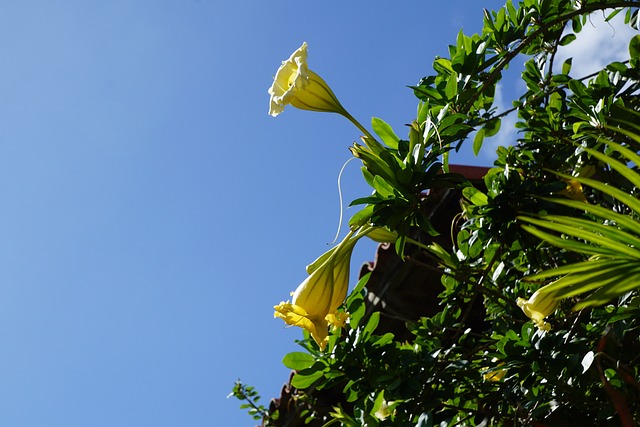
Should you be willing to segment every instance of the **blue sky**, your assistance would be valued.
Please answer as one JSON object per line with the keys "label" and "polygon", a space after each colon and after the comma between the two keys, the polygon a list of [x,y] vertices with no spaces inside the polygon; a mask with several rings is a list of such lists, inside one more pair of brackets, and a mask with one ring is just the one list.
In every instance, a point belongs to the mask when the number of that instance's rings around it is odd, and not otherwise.
{"label": "blue sky", "polygon": [[[256,424],[227,395],[238,378],[259,389],[265,401],[277,395],[289,372],[280,364],[283,355],[297,348],[293,341],[302,335],[273,317],[273,308],[305,278],[304,266],[326,250],[338,224],[337,175],[359,133],[342,117],[289,109],[277,118],[268,117],[268,88],[277,68],[303,41],[309,42],[310,66],[330,84],[346,108],[366,125],[372,116],[384,118],[403,136],[403,125],[413,119],[417,102],[407,87],[429,72],[434,55],[443,54],[462,26],[469,32],[480,30],[483,7],[497,8],[501,1],[325,2],[316,6],[299,2],[227,1],[24,1],[3,3],[0,12],[0,201],[0,425],[19,427],[52,426],[248,426]],[[342,177],[345,201],[368,194],[354,161]],[[354,254],[353,269],[373,256],[374,245],[364,243]],[[474,158],[466,153],[452,160],[457,163],[489,165],[491,153]]]}

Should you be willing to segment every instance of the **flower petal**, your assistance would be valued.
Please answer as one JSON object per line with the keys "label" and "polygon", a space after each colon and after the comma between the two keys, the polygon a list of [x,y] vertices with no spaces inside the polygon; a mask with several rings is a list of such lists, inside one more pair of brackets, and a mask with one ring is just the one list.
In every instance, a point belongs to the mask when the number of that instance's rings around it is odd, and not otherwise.
{"label": "flower petal", "polygon": [[274,306],[274,317],[278,317],[284,320],[288,325],[300,327],[308,331],[319,346],[322,351],[328,342],[328,322],[324,319],[311,318],[307,313],[305,309],[289,302],[282,302],[278,305]]}

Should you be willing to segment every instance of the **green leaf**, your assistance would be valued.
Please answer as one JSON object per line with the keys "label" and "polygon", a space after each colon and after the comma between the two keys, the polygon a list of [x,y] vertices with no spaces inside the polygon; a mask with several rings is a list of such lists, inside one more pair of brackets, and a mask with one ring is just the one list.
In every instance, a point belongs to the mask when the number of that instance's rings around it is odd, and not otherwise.
{"label": "green leaf", "polygon": [[568,58],[563,62],[562,66],[562,70],[561,73],[565,75],[569,75],[571,70],[572,64],[572,58]]}
{"label": "green leaf", "polygon": [[372,344],[375,347],[381,347],[393,341],[394,335],[393,333],[389,332],[387,333],[386,333],[377,340]]}
{"label": "green leaf", "polygon": [[396,254],[402,259],[404,259],[404,253],[406,242],[407,237],[403,234],[400,234],[395,242],[395,246]]}
{"label": "green leaf", "polygon": [[640,286],[640,265],[630,264],[625,268],[618,270],[618,275],[612,279],[608,285],[602,287],[574,306],[573,310],[579,310],[586,307],[601,305],[632,290],[637,290]]}
{"label": "green leaf", "polygon": [[592,205],[579,201],[562,198],[554,198],[542,197],[539,199],[573,208],[578,210],[582,210],[591,213],[604,219],[607,219],[616,223],[620,227],[632,231],[640,231],[638,222],[632,219],[631,217],[614,212],[610,209],[597,205]]}
{"label": "green leaf", "polygon": [[576,35],[572,33],[571,33],[564,36],[560,39],[559,44],[561,46],[565,46],[577,39]]}
{"label": "green leaf", "polygon": [[629,52],[631,59],[640,57],[640,35],[636,35],[630,40],[629,45]]}
{"label": "green leaf", "polygon": [[556,246],[576,252],[591,255],[601,255],[603,252],[602,248],[596,247],[579,242],[572,239],[565,239],[549,233],[540,230],[535,227],[523,225],[522,228],[539,238]]}
{"label": "green leaf", "polygon": [[375,175],[373,180],[374,188],[381,197],[388,198],[393,197],[395,193],[393,186],[389,184],[386,180],[379,175]]}
{"label": "green leaf", "polygon": [[372,119],[372,127],[374,131],[390,149],[398,150],[398,144],[399,138],[394,132],[391,126],[389,125],[381,119],[374,117]]}
{"label": "green leaf", "polygon": [[347,307],[350,314],[349,321],[349,325],[351,329],[356,329],[361,321],[365,314],[366,310],[362,294],[360,292],[356,293],[352,292],[347,301]]}
{"label": "green leaf", "polygon": [[[537,226],[542,227],[564,234],[582,239],[595,245],[594,250],[599,251],[595,253],[615,256],[628,257],[640,260],[640,250],[635,249],[619,242],[616,238],[602,235],[598,233],[571,225],[567,225],[567,222],[561,223],[552,221],[544,218],[538,219],[523,217],[522,219]],[[582,243],[569,239],[562,239],[563,243],[561,247],[566,247],[571,243],[586,246]]]}
{"label": "green leaf", "polygon": [[445,94],[448,100],[453,100],[457,94],[458,90],[457,73],[453,73],[455,74],[450,75],[447,81],[447,83],[445,89]]}
{"label": "green leaf", "polygon": [[367,339],[375,330],[377,327],[379,323],[380,317],[380,312],[377,311],[372,313],[369,319],[362,332],[362,335],[363,339]]}
{"label": "green leaf", "polygon": [[482,206],[487,205],[488,201],[487,195],[482,192],[474,187],[465,187],[462,191],[463,196],[477,206]]}
{"label": "green leaf", "polygon": [[451,74],[454,72],[451,66],[451,62],[449,59],[443,58],[438,58],[434,60],[433,65],[434,70],[440,74]]}
{"label": "green leaf", "polygon": [[605,17],[605,22],[608,22],[614,18],[618,13],[622,11],[622,9],[615,9]]}
{"label": "green leaf", "polygon": [[360,293],[362,290],[366,285],[371,274],[369,271],[368,273],[364,274],[358,281],[356,285],[352,291],[352,295],[358,293]]}
{"label": "green leaf", "polygon": [[549,99],[548,106],[555,114],[559,114],[562,110],[563,103],[563,99],[561,94],[557,92],[553,92],[550,96]]}
{"label": "green leaf", "polygon": [[485,131],[485,136],[487,137],[491,137],[497,134],[499,131],[501,127],[501,119],[499,118],[495,118],[486,123],[484,127]]}
{"label": "green leaf", "polygon": [[[610,157],[604,154],[591,149],[584,149],[593,156],[596,157],[608,165],[619,173],[635,186],[640,188],[640,174],[629,167],[625,164]],[[639,156],[622,146],[609,140],[608,145],[612,148],[624,155],[630,160],[634,162],[640,160]],[[633,203],[629,203],[622,201],[630,207],[635,210]],[[640,201],[635,206],[637,206],[637,212],[640,213]],[[637,200],[630,195],[629,200],[637,202]]]}
{"label": "green leaf", "polygon": [[611,262],[601,269],[571,274],[565,276],[549,285],[545,289],[556,292],[557,298],[567,298],[585,293],[619,281],[621,269],[628,265],[628,261],[625,263]]}
{"label": "green leaf", "polygon": [[428,102],[424,102],[420,101],[418,106],[417,119],[417,123],[422,123],[426,121],[428,116],[429,110],[429,104]]}
{"label": "green leaf", "polygon": [[307,375],[303,375],[299,373],[295,374],[291,380],[291,385],[298,389],[306,389],[312,386],[318,380],[323,377],[323,371],[317,371]]}
{"label": "green leaf", "polygon": [[[572,179],[596,189],[616,199],[625,204],[635,212],[640,215],[640,201],[636,199],[631,195],[624,191],[612,186],[593,179],[591,179],[580,177],[572,177]],[[634,172],[625,166],[623,164],[622,168],[617,168],[613,163],[620,163],[609,158],[608,164],[619,172],[624,176]],[[606,158],[603,154],[601,157],[599,152],[597,157]],[[596,153],[588,150],[592,155]],[[558,174],[560,176],[564,176],[559,174]]]}
{"label": "green leaf", "polygon": [[359,158],[372,175],[381,175],[392,179],[395,177],[395,173],[390,167],[379,155],[375,154],[367,148],[359,145],[353,145],[350,149],[355,158]]}
{"label": "green leaf", "polygon": [[[636,248],[640,248],[640,238],[617,228],[617,226],[601,224],[592,220],[563,216],[551,215],[547,215],[541,218],[545,220],[550,221],[593,232],[611,240],[618,241],[628,246],[635,246]],[[640,232],[640,223],[637,223],[637,231]],[[638,252],[640,255],[640,250]]]}
{"label": "green leaf", "polygon": [[477,131],[477,132],[474,138],[473,145],[473,149],[474,155],[476,155],[477,156],[482,146],[484,140],[485,134],[485,130],[486,129],[482,128]]}
{"label": "green leaf", "polygon": [[553,83],[557,85],[565,84],[569,82],[571,79],[568,75],[564,74],[554,74],[551,78]]}
{"label": "green leaf", "polygon": [[293,352],[285,355],[282,361],[285,367],[294,370],[300,370],[308,368],[312,366],[315,361],[314,357],[311,354],[302,352]]}
{"label": "green leaf", "polygon": [[[546,270],[526,277],[525,281],[533,281],[571,274],[588,273],[594,271],[598,271],[613,261],[609,258],[604,259],[597,259],[580,262]],[[561,287],[556,281],[553,284],[547,285],[549,290],[551,291]],[[623,265],[628,261],[624,260],[619,262]]]}

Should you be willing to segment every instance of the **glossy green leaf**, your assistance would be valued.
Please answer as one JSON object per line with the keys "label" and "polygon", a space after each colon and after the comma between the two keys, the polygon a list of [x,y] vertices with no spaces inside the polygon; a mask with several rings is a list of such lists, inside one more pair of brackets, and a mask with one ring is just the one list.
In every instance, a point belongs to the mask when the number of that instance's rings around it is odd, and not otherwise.
{"label": "glossy green leaf", "polygon": [[465,187],[462,191],[463,196],[477,206],[483,206],[488,203],[488,199],[487,195],[482,192],[474,187]]}
{"label": "glossy green leaf", "polygon": [[284,356],[282,363],[288,368],[294,370],[300,370],[305,369],[310,367],[314,364],[315,360],[313,356],[308,353],[300,352],[292,352]]}
{"label": "glossy green leaf", "polygon": [[561,38],[559,42],[559,45],[562,46],[566,46],[577,39],[577,37],[575,34],[569,33]]}
{"label": "glossy green leaf", "polygon": [[453,100],[456,96],[458,93],[458,87],[457,74],[455,73],[451,75],[450,75],[447,81],[447,83],[445,89],[445,94],[448,100]]}
{"label": "glossy green leaf", "polygon": [[629,45],[629,53],[631,58],[639,58],[640,56],[640,35],[636,35],[630,40]]}
{"label": "glossy green leaf", "polygon": [[390,149],[398,149],[398,142],[400,138],[395,134],[391,126],[389,125],[381,119],[374,117],[372,120],[372,127],[374,131]]}
{"label": "glossy green leaf", "polygon": [[375,311],[371,314],[367,322],[367,323],[364,327],[362,333],[362,337],[365,338],[369,336],[374,332],[378,325],[380,320],[380,312]]}
{"label": "glossy green leaf", "polygon": [[477,156],[480,151],[482,147],[485,135],[485,130],[484,128],[480,128],[476,133],[476,134],[473,141],[473,149],[474,155],[476,155]]}
{"label": "glossy green leaf", "polygon": [[501,125],[501,119],[499,118],[495,118],[487,122],[484,126],[485,132],[485,136],[487,137],[491,137],[495,135],[500,131]]}
{"label": "glossy green leaf", "polygon": [[315,372],[305,375],[299,373],[295,374],[291,380],[291,385],[296,388],[304,390],[310,387],[316,383],[319,379],[323,377],[323,371],[315,371]]}
{"label": "glossy green leaf", "polygon": [[385,198],[389,198],[394,196],[395,192],[394,187],[382,177],[379,175],[375,175],[373,181],[373,186],[379,195]]}
{"label": "glossy green leaf", "polygon": [[563,62],[562,67],[562,69],[561,73],[565,75],[569,75],[572,67],[572,62],[573,58],[568,58]]}

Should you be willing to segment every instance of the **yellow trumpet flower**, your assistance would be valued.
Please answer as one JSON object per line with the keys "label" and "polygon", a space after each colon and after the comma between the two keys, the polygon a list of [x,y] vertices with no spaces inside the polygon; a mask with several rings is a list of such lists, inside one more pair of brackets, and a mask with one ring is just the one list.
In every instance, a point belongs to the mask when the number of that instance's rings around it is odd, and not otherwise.
{"label": "yellow trumpet flower", "polygon": [[578,181],[571,179],[565,180],[567,186],[562,190],[557,192],[556,194],[565,196],[571,199],[583,202],[588,203],[588,201],[584,195],[583,191],[582,186]]}
{"label": "yellow trumpet flower", "polygon": [[290,104],[299,109],[324,112],[334,112],[350,117],[333,92],[324,80],[314,72],[308,69],[307,60],[307,52],[308,46],[305,41],[287,60],[283,61],[275,76],[274,81],[268,92],[270,96],[270,105],[269,114],[275,117],[284,111],[285,106]]}
{"label": "yellow trumpet flower", "polygon": [[544,319],[553,313],[557,307],[558,303],[558,300],[553,292],[545,291],[541,288],[536,291],[528,300],[521,298],[517,298],[517,304],[529,318],[533,320],[537,327],[548,332],[552,328]]}
{"label": "yellow trumpet flower", "polygon": [[[498,382],[503,379],[507,372],[507,368],[499,369],[494,368],[490,368],[484,367],[485,371],[483,374],[483,379],[486,381]],[[499,362],[498,364],[498,359],[493,358],[491,362],[500,366],[504,365],[504,362]]]}
{"label": "yellow trumpet flower", "polygon": [[289,325],[301,327],[309,332],[319,346],[323,351],[328,341],[328,326],[342,327],[349,316],[346,313],[337,310],[343,303],[348,292],[351,254],[358,240],[372,229],[368,227],[358,233],[352,230],[338,246],[329,250],[308,267],[309,276],[304,280],[292,294],[292,302],[282,302],[274,307],[274,316],[282,319]]}

